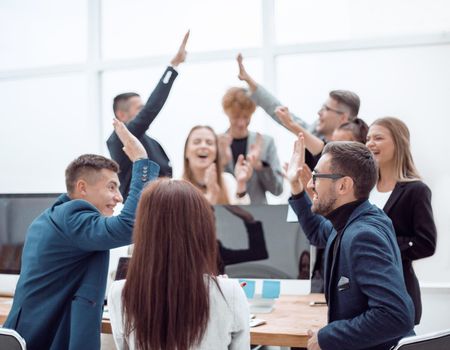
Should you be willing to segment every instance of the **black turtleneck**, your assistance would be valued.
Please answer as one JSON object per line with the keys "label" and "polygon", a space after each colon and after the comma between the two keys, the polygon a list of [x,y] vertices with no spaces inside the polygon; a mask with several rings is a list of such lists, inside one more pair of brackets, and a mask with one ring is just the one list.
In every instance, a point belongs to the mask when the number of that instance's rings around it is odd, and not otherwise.
{"label": "black turtleneck", "polygon": [[350,217],[354,210],[361,204],[366,200],[363,199],[361,200],[357,200],[343,205],[337,208],[325,216],[329,220],[330,220],[334,228],[337,232],[337,236],[334,242],[333,246],[331,250],[332,254],[330,262],[334,261],[334,257],[340,244],[341,236],[342,236],[342,232]]}
{"label": "black turtleneck", "polygon": [[329,220],[330,220],[333,226],[338,233],[342,232],[348,220],[353,212],[359,205],[366,200],[357,200],[352,202],[347,203],[335,209],[326,215],[324,216]]}

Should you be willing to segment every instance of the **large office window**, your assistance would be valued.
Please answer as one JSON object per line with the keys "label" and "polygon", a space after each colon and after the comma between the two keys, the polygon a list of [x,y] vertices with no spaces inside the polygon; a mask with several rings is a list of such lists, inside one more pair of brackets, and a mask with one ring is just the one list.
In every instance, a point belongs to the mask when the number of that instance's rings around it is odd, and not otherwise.
{"label": "large office window", "polygon": [[261,19],[261,2],[257,0],[226,0],[214,1],[204,0],[182,1],[155,1],[133,0],[129,1],[117,0],[102,1],[102,27],[103,39],[102,46],[105,59],[115,59],[170,54],[174,51],[179,35],[190,28],[192,35],[189,45],[189,51],[196,52],[254,47],[260,47],[262,42]]}
{"label": "large office window", "polygon": [[67,64],[84,63],[87,57],[87,1],[33,0],[2,0],[0,4],[0,71]]}

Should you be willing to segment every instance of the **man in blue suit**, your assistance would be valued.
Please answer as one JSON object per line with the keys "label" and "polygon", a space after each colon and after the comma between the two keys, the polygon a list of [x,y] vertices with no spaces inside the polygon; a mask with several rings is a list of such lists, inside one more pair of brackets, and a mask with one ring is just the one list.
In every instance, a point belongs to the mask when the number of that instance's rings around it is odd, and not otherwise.
{"label": "man in blue suit", "polygon": [[312,202],[305,193],[300,177],[300,171],[304,161],[304,140],[301,134],[296,143],[287,173],[293,195],[289,202],[298,217],[300,224],[311,243],[319,247],[325,247],[325,295],[328,306],[328,324],[317,332],[309,330],[308,350],[357,349],[375,350],[388,349],[404,336],[413,334],[414,320],[414,308],[403,279],[401,258],[392,223],[383,211],[368,202],[368,196],[377,179],[377,168],[371,153],[364,145],[354,142],[334,142],[327,144],[308,184],[308,188],[312,191]]}
{"label": "man in blue suit", "polygon": [[142,189],[148,181],[158,177],[159,167],[156,163],[148,160],[146,152],[142,145],[126,128],[121,122],[115,121],[116,132],[124,145],[124,150],[133,163],[133,171],[129,195],[119,216],[112,216],[115,205],[123,200],[119,191],[118,166],[116,162],[98,155],[83,155],[73,161],[66,170],[66,181],[67,193],[60,196],[54,205],[46,210],[32,222],[28,230],[22,256],[21,272],[12,308],[4,327],[14,329],[26,339],[28,350],[100,349],[100,331],[109,259],[109,249],[130,244],[136,207]]}

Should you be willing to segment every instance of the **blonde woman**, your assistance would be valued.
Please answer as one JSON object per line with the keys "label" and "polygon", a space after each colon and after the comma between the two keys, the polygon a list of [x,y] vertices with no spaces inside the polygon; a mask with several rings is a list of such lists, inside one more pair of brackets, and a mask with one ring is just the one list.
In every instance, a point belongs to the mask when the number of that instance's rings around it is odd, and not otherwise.
{"label": "blonde woman", "polygon": [[370,195],[370,201],[383,209],[393,222],[402,258],[404,278],[408,292],[414,302],[415,310],[415,324],[419,324],[422,310],[419,284],[412,265],[412,261],[433,255],[436,247],[436,229],[433,217],[431,202],[431,192],[427,185],[422,182],[419,174],[414,164],[410,149],[410,135],[407,126],[399,119],[392,117],[386,117],[377,120],[370,126],[366,144],[373,154],[378,164],[379,174],[377,183]]}

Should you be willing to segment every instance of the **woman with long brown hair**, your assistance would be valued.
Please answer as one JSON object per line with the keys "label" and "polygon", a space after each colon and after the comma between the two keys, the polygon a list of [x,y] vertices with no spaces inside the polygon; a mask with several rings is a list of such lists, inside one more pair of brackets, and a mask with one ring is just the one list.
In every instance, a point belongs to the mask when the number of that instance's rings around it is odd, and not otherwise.
{"label": "woman with long brown hair", "polygon": [[217,278],[217,246],[214,216],[211,206],[201,193],[188,182],[181,180],[160,179],[152,183],[143,191],[137,211],[134,232],[135,248],[130,263],[126,280],[116,281],[111,286],[108,301],[113,334],[118,349],[165,350],[209,349],[249,349],[249,310],[247,300],[243,291],[236,280]]}
{"label": "woman with long brown hair", "polygon": [[410,148],[410,135],[407,126],[399,118],[389,117],[377,119],[370,127],[366,145],[372,152],[378,164],[379,174],[377,183],[370,195],[370,201],[382,209],[391,218],[395,231],[402,258],[404,278],[408,292],[414,302],[415,310],[415,324],[419,324],[422,311],[421,299],[419,283],[412,266],[412,261],[433,255],[436,247],[436,229],[433,217],[431,202],[431,192],[427,185],[422,182],[419,174],[414,164]]}
{"label": "woman with long brown hair", "polygon": [[198,125],[191,129],[186,140],[184,150],[184,164],[183,179],[189,181],[203,193],[211,205],[220,204],[250,204],[250,198],[246,192],[247,188],[247,182],[252,175],[253,171],[250,162],[246,161],[242,155],[239,157],[234,170],[234,175],[222,171],[222,168],[218,144],[218,137],[212,128],[208,126]]}

